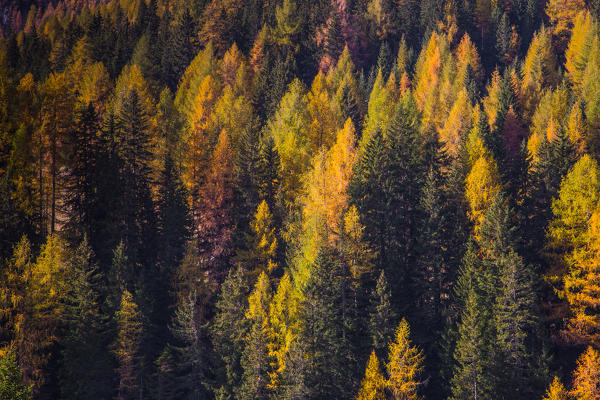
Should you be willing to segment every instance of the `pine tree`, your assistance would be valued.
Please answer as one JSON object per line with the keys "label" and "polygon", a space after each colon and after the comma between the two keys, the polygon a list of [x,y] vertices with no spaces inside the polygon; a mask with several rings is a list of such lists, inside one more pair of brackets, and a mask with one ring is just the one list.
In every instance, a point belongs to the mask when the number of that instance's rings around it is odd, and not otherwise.
{"label": "pine tree", "polygon": [[358,393],[357,400],[386,400],[385,386],[386,384],[385,379],[381,371],[379,361],[374,351],[372,351],[366,368],[365,375],[361,384],[361,387]]}
{"label": "pine tree", "polygon": [[122,400],[132,400],[138,398],[142,390],[141,373],[141,361],[140,348],[143,331],[142,317],[136,303],[134,302],[133,297],[128,291],[124,291],[122,295],[121,304],[116,316],[117,326],[117,336],[114,346],[114,351],[118,364],[117,372],[119,381],[117,399]]}
{"label": "pine tree", "polygon": [[410,338],[410,329],[406,320],[402,319],[396,330],[394,342],[390,343],[387,367],[388,377],[386,384],[394,399],[398,399],[415,400],[420,399],[419,393],[420,377],[423,372],[424,357],[422,351],[412,345]]}

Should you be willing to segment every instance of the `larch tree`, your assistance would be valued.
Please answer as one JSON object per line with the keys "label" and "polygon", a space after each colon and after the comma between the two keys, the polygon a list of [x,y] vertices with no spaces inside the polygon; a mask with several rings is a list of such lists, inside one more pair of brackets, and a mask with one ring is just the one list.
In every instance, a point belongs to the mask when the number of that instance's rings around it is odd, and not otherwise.
{"label": "larch tree", "polygon": [[568,400],[569,396],[569,393],[564,386],[558,377],[555,376],[546,393],[543,400]]}
{"label": "larch tree", "polygon": [[368,361],[365,373],[365,377],[362,380],[360,389],[356,398],[358,400],[386,400],[385,386],[386,382],[381,370],[379,361],[374,351],[372,351]]}
{"label": "larch tree", "polygon": [[388,376],[386,384],[394,399],[401,400],[416,400],[420,399],[419,392],[420,381],[424,368],[424,357],[422,351],[412,344],[410,338],[410,329],[406,320],[402,319],[396,330],[394,341],[390,344],[389,349],[388,361],[386,365]]}
{"label": "larch tree", "polygon": [[142,317],[136,303],[134,302],[133,297],[128,291],[124,291],[122,295],[121,304],[116,316],[117,326],[117,336],[114,345],[114,351],[118,364],[117,372],[119,381],[117,399],[122,400],[132,400],[139,397],[142,390],[141,374],[141,358],[140,349],[143,330],[143,326]]}
{"label": "larch tree", "polygon": [[266,273],[262,271],[253,290],[248,299],[249,304],[246,313],[246,317],[249,321],[250,328],[245,340],[245,346],[241,361],[243,370],[242,383],[239,394],[241,399],[248,400],[255,400],[264,399],[269,397],[269,388],[270,379],[269,375],[271,364],[269,357],[269,342],[271,341],[269,323],[269,304],[271,301],[271,284]]}
{"label": "larch tree", "polygon": [[15,400],[29,400],[31,397],[31,387],[26,386],[20,369],[17,361],[17,357],[15,349],[11,347],[8,347],[0,349],[0,398]]}
{"label": "larch tree", "polygon": [[231,254],[231,248],[232,228],[230,224],[233,190],[233,158],[228,133],[223,130],[218,137],[218,141],[211,156],[204,185],[200,189],[200,209],[197,225],[195,226],[199,249],[202,257],[210,261],[210,274],[219,281],[223,280],[225,276],[224,266]]}
{"label": "larch tree", "polygon": [[546,5],[545,11],[553,28],[553,34],[563,42],[567,41],[573,29],[574,22],[578,13],[584,10],[586,6],[584,0],[550,0]]}
{"label": "larch tree", "polygon": [[470,207],[469,216],[474,224],[474,231],[476,236],[478,235],[481,223],[487,210],[491,204],[496,194],[501,188],[500,178],[496,164],[493,158],[484,155],[479,157],[476,161],[466,179],[465,196]]}
{"label": "larch tree", "polygon": [[197,232],[200,215],[200,196],[202,184],[206,179],[206,171],[210,158],[210,150],[214,143],[214,135],[211,131],[211,121],[210,117],[218,95],[216,84],[210,75],[204,78],[194,99],[189,117],[189,128],[183,139],[184,146],[188,149],[184,156],[183,164],[182,179],[189,196],[189,206],[195,226],[193,231]]}
{"label": "larch tree", "polygon": [[571,397],[577,400],[596,400],[600,399],[600,353],[591,346],[578,358],[577,366],[574,372],[573,384],[570,393]]}

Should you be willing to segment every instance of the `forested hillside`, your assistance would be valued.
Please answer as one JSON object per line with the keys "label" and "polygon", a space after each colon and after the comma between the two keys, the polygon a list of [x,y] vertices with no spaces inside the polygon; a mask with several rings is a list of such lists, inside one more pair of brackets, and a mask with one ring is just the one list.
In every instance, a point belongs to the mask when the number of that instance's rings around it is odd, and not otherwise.
{"label": "forested hillside", "polygon": [[388,400],[600,400],[600,0],[102,0],[20,1],[0,0],[0,400],[331,399]]}

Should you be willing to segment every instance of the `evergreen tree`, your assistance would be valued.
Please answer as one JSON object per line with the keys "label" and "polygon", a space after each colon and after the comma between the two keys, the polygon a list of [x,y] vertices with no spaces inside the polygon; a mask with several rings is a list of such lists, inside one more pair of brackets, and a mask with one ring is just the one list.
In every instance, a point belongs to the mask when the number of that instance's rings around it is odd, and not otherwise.
{"label": "evergreen tree", "polygon": [[188,297],[181,302],[175,312],[174,319],[170,329],[174,341],[170,346],[170,350],[173,356],[176,368],[175,391],[177,398],[193,400],[205,399],[208,395],[206,386],[208,382],[207,377],[207,351],[205,347],[205,326],[201,322],[197,308],[196,292],[192,292]]}
{"label": "evergreen tree", "polygon": [[380,269],[384,269],[391,284],[394,305],[402,309],[414,298],[408,286],[411,278],[408,266],[415,264],[417,227],[421,217],[417,207],[421,193],[424,175],[415,103],[407,96],[401,102],[395,114],[391,127],[384,133],[378,132],[370,140],[355,168],[350,187],[353,202],[358,210],[365,228],[365,236],[371,247],[377,255],[376,266]]}
{"label": "evergreen tree", "polygon": [[62,356],[63,360],[61,379],[61,391],[64,398],[83,399],[109,399],[113,396],[111,384],[113,378],[111,360],[107,351],[109,343],[108,328],[108,318],[101,306],[100,302],[101,296],[105,293],[102,279],[94,262],[92,253],[85,237],[83,241],[75,251],[71,260],[72,268],[67,301],[65,318],[67,323],[67,329],[63,342]]}
{"label": "evergreen tree", "polygon": [[373,347],[375,354],[379,354],[383,356],[385,350],[391,342],[394,336],[397,316],[392,306],[390,290],[385,276],[385,272],[382,270],[377,281],[376,287],[371,296],[371,305],[372,309],[369,321],[369,329]]}
{"label": "evergreen tree", "polygon": [[241,385],[243,372],[241,362],[245,338],[249,330],[248,321],[245,316],[248,305],[248,296],[250,292],[250,287],[245,270],[241,266],[230,270],[228,275],[221,287],[221,290],[215,305],[216,309],[216,314],[210,327],[210,332],[216,355],[219,361],[216,373],[218,385],[215,395],[220,399],[232,399],[238,395]]}
{"label": "evergreen tree", "polygon": [[[347,306],[348,275],[335,252],[324,248],[319,254],[303,293],[299,316],[301,327],[297,337],[295,347],[290,350],[288,365],[284,374],[284,384],[286,393],[292,398],[318,399],[328,397],[342,398],[351,396],[356,392],[358,385],[356,373],[354,353],[350,344],[348,327],[352,326]],[[351,375],[342,375],[344,371],[352,371]]]}
{"label": "evergreen tree", "polygon": [[2,350],[2,354],[0,354],[0,399],[23,400],[27,400],[31,398],[31,388],[25,385],[21,370],[19,368],[17,361],[16,352],[14,348],[10,347]]}

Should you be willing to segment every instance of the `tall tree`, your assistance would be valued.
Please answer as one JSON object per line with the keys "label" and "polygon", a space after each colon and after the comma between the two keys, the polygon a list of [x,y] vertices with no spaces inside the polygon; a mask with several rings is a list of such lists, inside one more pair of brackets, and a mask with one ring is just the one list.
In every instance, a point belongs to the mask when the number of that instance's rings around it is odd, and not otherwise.
{"label": "tall tree", "polygon": [[395,339],[390,345],[389,349],[388,362],[386,366],[388,374],[387,386],[391,393],[394,399],[416,400],[420,399],[419,393],[420,377],[423,372],[424,357],[422,351],[412,344],[410,338],[410,329],[406,320],[402,319],[396,330]]}

